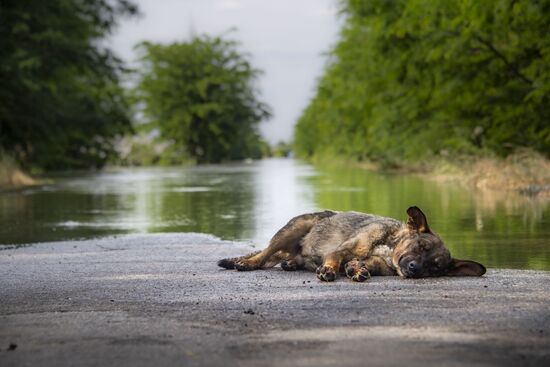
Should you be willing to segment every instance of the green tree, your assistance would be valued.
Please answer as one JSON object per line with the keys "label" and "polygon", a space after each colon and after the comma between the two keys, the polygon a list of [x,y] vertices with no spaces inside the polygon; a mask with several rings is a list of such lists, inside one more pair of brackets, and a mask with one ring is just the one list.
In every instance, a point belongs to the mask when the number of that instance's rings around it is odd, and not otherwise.
{"label": "green tree", "polygon": [[329,153],[388,162],[414,162],[438,154],[481,154],[487,152],[505,156],[520,147],[530,147],[550,157],[550,32],[550,0],[545,0],[348,0],[341,3],[345,20],[338,43],[332,51],[328,66],[318,85],[316,95],[302,115],[295,129],[295,148],[301,156]]}
{"label": "green tree", "polygon": [[129,131],[131,127],[128,110],[119,81],[122,69],[122,62],[107,48],[102,46],[102,40],[113,31],[119,17],[136,14],[137,8],[130,1],[122,0],[0,0],[0,145],[26,167],[38,167],[48,169],[101,167],[113,153],[114,137]]}
{"label": "green tree", "polygon": [[260,157],[264,145],[259,137],[257,127],[260,121],[271,116],[267,105],[259,101],[255,84],[259,71],[251,66],[247,56],[238,51],[236,42],[216,37],[201,36],[195,37],[188,42],[175,43],[168,45],[145,43],[141,44],[143,66],[140,81],[136,91],[137,100],[142,103],[144,115],[150,127],[158,130],[163,138],[171,141],[177,146],[183,148],[200,163]]}

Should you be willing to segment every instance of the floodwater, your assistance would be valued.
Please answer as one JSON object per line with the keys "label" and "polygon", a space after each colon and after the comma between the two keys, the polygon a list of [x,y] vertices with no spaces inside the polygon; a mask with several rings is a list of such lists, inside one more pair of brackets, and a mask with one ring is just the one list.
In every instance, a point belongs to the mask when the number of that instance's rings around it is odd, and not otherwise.
{"label": "floodwater", "polygon": [[329,168],[312,166],[289,159],[270,159],[258,162],[190,167],[115,169],[92,173],[73,173],[55,177],[51,184],[0,193],[0,244],[21,244],[70,239],[81,239],[116,234],[166,232],[198,232],[212,234],[223,239],[245,242],[256,248],[265,247],[270,237],[293,216],[321,209],[364,211],[405,220],[407,206],[417,205],[426,213],[430,227],[442,237],[455,257],[475,259],[490,267],[550,270],[550,206],[548,200],[525,197],[515,193],[478,192],[450,184],[444,184],[411,176],[381,174],[348,167]]}

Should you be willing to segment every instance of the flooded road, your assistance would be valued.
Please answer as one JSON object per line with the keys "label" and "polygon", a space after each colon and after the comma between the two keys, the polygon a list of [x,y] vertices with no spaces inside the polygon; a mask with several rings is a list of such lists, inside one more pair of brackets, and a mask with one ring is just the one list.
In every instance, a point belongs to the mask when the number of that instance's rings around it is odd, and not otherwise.
{"label": "flooded road", "polygon": [[241,241],[259,248],[264,247],[271,236],[294,215],[321,209],[350,210],[374,213],[404,220],[406,207],[417,204],[427,215],[431,228],[442,236],[454,256],[475,259],[491,267],[550,270],[550,207],[547,201],[525,197],[515,193],[478,192],[465,189],[460,186],[429,181],[413,176],[380,174],[348,167],[332,168],[312,166],[289,159],[271,159],[256,162],[189,167],[114,169],[93,173],[77,173],[54,177],[52,184],[0,193],[0,244],[19,244],[70,239],[80,239],[127,233],[189,232],[210,233],[223,239]]}

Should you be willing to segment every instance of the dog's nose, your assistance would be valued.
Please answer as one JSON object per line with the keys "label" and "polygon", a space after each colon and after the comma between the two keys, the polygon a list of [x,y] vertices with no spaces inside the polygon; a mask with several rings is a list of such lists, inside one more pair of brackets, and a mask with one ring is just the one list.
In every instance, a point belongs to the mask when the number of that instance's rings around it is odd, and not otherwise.
{"label": "dog's nose", "polygon": [[408,265],[408,269],[412,274],[416,273],[419,269],[419,265],[417,261],[413,260],[414,261],[410,261]]}

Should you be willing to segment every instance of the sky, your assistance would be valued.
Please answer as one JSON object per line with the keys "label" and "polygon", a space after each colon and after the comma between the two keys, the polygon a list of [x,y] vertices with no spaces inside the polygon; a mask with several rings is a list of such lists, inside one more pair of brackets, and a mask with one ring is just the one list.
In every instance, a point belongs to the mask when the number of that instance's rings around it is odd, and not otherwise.
{"label": "sky", "polygon": [[[260,125],[261,134],[272,144],[292,139],[293,126],[315,91],[316,81],[321,75],[327,59],[326,54],[336,42],[340,23],[337,13],[337,0],[135,0],[142,14],[140,18],[123,20],[111,40],[111,46],[116,53],[129,63],[135,62],[137,55],[133,46],[144,40],[162,43],[188,40],[191,34],[207,34],[215,36],[225,34],[230,38],[241,41],[241,50],[250,54],[252,64],[265,72],[259,79],[260,99],[273,107],[274,117]],[[232,27],[237,29],[231,32]]]}

